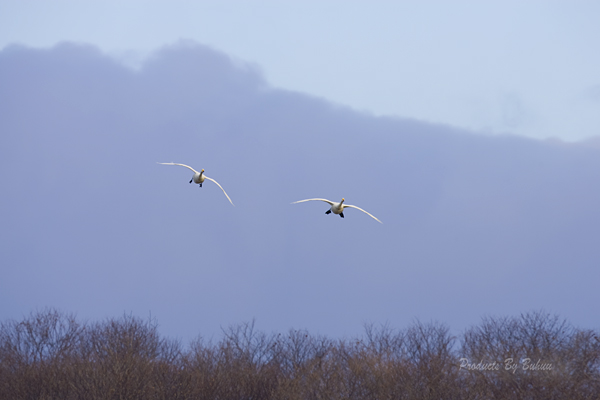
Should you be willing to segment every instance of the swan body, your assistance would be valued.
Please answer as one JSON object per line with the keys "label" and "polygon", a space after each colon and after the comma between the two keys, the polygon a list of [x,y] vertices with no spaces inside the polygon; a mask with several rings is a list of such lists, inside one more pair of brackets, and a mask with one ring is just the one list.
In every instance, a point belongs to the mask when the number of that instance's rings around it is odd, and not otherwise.
{"label": "swan body", "polygon": [[310,201],[322,201],[331,205],[330,209],[325,213],[328,214],[332,213],[339,215],[344,218],[343,212],[345,208],[352,208],[357,209],[365,213],[380,223],[382,223],[380,220],[368,212],[358,207],[353,205],[343,204],[345,200],[344,198],[338,203],[326,199],[318,198],[313,198],[311,199],[307,199],[294,202],[291,204],[295,204]]}
{"label": "swan body", "polygon": [[193,176],[189,183],[191,184],[193,182],[197,184],[202,188],[202,184],[206,179],[215,183],[223,192],[231,204],[234,205],[232,201],[223,188],[217,181],[211,178],[207,177],[204,173],[204,168],[199,172],[189,166],[184,164],[174,163],[157,163],[164,165],[173,165],[182,166],[187,168],[194,172]]}

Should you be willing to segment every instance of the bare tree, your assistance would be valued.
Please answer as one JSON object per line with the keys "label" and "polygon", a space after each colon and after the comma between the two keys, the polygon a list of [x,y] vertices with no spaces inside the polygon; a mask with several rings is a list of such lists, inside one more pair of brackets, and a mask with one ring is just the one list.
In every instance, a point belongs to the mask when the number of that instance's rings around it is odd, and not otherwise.
{"label": "bare tree", "polygon": [[574,328],[565,320],[541,311],[523,314],[518,317],[484,318],[483,323],[466,331],[463,337],[462,354],[474,366],[461,372],[470,375],[471,386],[484,396],[490,398],[507,398],[507,396],[518,399],[553,398],[583,399],[594,393],[599,393],[600,387],[598,383],[600,349],[592,331],[581,331]]}
{"label": "bare tree", "polygon": [[469,329],[457,339],[444,324],[416,322],[404,330],[395,330],[386,325],[377,328],[366,324],[364,337],[333,340],[301,330],[291,330],[284,334],[267,334],[257,331],[253,322],[232,326],[223,330],[222,338],[215,343],[207,343],[200,336],[184,349],[178,341],[160,338],[155,320],[145,321],[130,315],[91,324],[78,322],[75,317],[50,309],[33,313],[21,321],[7,321],[0,324],[0,398],[13,399],[59,398],[64,399],[100,398],[107,399],[284,399],[288,400],[347,399],[575,399],[595,399],[600,391],[600,342],[597,331],[576,329],[561,318],[542,312],[527,313],[516,317],[486,317],[480,324]]}
{"label": "bare tree", "polygon": [[84,326],[78,323],[73,315],[64,315],[53,309],[34,312],[22,321],[8,321],[0,324],[0,394],[7,394],[1,398],[42,398],[50,396],[50,393],[65,394],[70,390],[65,378],[66,369],[72,361],[75,355],[77,347],[81,343]]}

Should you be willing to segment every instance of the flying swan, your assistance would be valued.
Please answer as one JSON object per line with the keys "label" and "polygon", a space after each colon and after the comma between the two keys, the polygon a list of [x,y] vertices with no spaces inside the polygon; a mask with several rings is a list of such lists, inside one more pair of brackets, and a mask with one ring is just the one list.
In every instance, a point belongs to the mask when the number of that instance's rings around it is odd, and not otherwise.
{"label": "flying swan", "polygon": [[307,199],[294,202],[291,204],[295,204],[310,201],[322,201],[327,203],[331,205],[331,208],[324,214],[329,214],[332,212],[341,216],[340,217],[344,218],[343,212],[345,208],[352,208],[357,209],[365,213],[377,221],[383,223],[374,216],[368,212],[356,206],[352,205],[343,204],[345,200],[343,197],[340,203],[333,202],[329,200],[320,198],[314,198],[310,199]]}
{"label": "flying swan", "polygon": [[201,187],[203,182],[207,179],[215,183],[223,192],[231,204],[234,205],[230,198],[220,184],[215,180],[204,175],[204,168],[199,172],[187,165],[176,163],[157,163],[164,165],[175,165],[185,167],[193,171],[195,173],[189,183],[195,182],[197,184]]}

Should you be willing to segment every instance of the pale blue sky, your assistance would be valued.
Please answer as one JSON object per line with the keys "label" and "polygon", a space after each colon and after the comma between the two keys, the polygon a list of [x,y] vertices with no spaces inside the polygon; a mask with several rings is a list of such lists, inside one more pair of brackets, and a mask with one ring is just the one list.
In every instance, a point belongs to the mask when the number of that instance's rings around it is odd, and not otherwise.
{"label": "pale blue sky", "polygon": [[600,53],[597,48],[600,37],[600,2],[591,1],[259,1],[0,1],[0,49],[12,43],[46,47],[66,40],[93,44],[131,64],[139,64],[142,57],[164,45],[186,38],[211,46],[240,60],[256,64],[271,85],[314,95],[378,115],[385,114],[447,124],[488,133],[512,133],[537,138],[557,137],[566,140],[576,140],[600,135]]}

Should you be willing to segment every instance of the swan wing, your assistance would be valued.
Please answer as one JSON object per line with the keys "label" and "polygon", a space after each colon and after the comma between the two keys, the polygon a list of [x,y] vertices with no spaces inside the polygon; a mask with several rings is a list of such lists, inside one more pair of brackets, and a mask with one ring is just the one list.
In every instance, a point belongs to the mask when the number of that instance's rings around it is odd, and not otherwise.
{"label": "swan wing", "polygon": [[365,213],[377,221],[381,223],[383,223],[380,220],[368,212],[356,206],[352,205],[344,205],[344,208],[349,207],[347,208],[352,208],[357,209]]}
{"label": "swan wing", "polygon": [[173,165],[182,166],[187,168],[191,170],[195,173],[199,173],[196,170],[189,166],[184,164],[174,163],[170,162],[172,163],[159,163],[157,164],[168,165]]}
{"label": "swan wing", "polygon": [[230,198],[222,187],[217,181],[213,179],[208,177],[209,176],[204,175],[204,178],[209,180],[213,182],[221,189],[232,205],[234,205]]}
{"label": "swan wing", "polygon": [[335,203],[331,201],[326,199],[318,198],[311,198],[313,199],[308,199],[297,201],[290,204],[295,204],[310,201],[322,201],[327,203],[333,206],[334,204]]}

